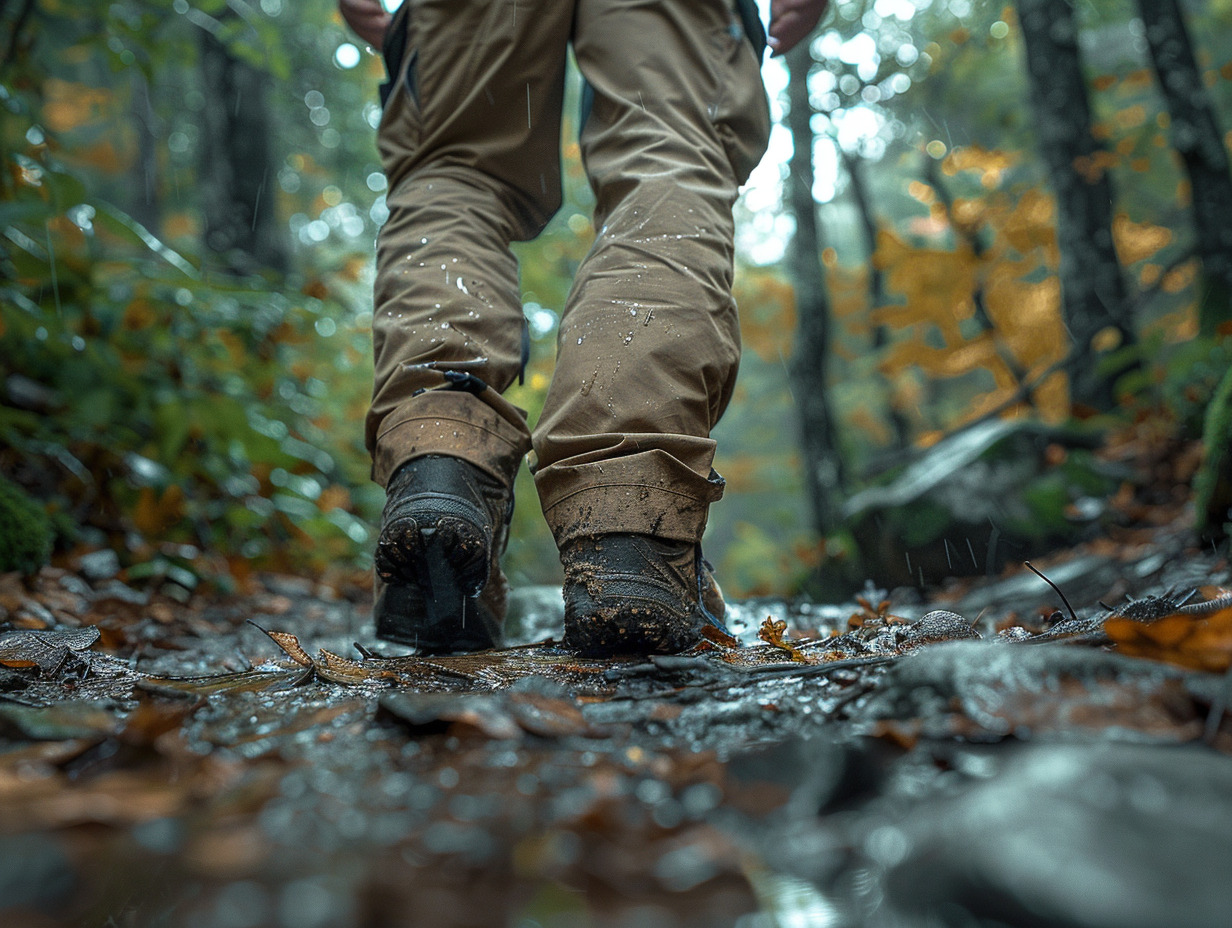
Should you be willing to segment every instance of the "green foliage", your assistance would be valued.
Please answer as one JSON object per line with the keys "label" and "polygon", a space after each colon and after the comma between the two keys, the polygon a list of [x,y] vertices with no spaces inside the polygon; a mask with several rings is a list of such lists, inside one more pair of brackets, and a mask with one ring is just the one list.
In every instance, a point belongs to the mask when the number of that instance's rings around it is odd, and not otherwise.
{"label": "green foliage", "polygon": [[53,534],[51,522],[43,508],[14,483],[0,475],[0,573],[12,571],[31,573],[47,563],[51,553]]}
{"label": "green foliage", "polygon": [[[375,56],[335,53],[358,40],[343,28],[332,0],[238,6],[218,0],[167,3],[154,0],[45,0],[14,45],[18,52],[0,81],[0,256],[0,368],[17,379],[0,383],[0,467],[39,487],[68,537],[81,524],[92,542],[108,538],[148,571],[165,562],[218,575],[264,565],[319,569],[370,562],[370,535],[384,494],[370,482],[361,428],[371,388],[370,297],[373,236],[384,216],[384,183],[375,149],[376,85],[384,70]],[[207,108],[220,105],[200,79],[200,46],[206,33],[222,41],[232,56],[269,73],[269,130],[276,152],[263,199],[290,242],[291,272],[233,276],[202,242],[202,136]],[[521,246],[528,308],[539,312],[527,381],[512,397],[537,417],[553,358],[555,327],[573,273],[594,236],[584,215],[589,196],[574,143],[566,160],[566,205],[541,240]],[[519,479],[518,536],[508,556],[511,575],[521,582],[550,580],[559,569],[526,473]]]}
{"label": "green foliage", "polygon": [[[0,91],[6,115],[0,176],[0,368],[15,377],[0,386],[0,464],[37,482],[58,513],[136,546],[177,543],[260,563],[318,567],[365,562],[369,525],[381,494],[368,484],[359,428],[370,381],[367,339],[359,316],[345,298],[358,270],[345,250],[319,253],[310,278],[234,277],[212,266],[212,256],[192,236],[181,236],[177,248],[99,193],[113,187],[110,166],[83,161],[78,111],[53,108],[44,91],[53,85],[36,61],[27,58]],[[156,76],[172,66],[155,40],[152,6],[132,2],[107,7],[105,34],[93,39],[69,33],[87,58],[104,49],[121,57],[112,63]],[[237,42],[278,39],[272,28],[235,32]],[[104,81],[96,96],[105,102],[113,87]],[[271,68],[287,58],[281,53],[262,62]],[[58,5],[50,4],[46,24],[55,21]]]}
{"label": "green foliage", "polygon": [[[329,363],[320,330],[336,331],[337,304],[275,292],[266,280],[235,280],[203,271],[141,230],[128,236],[137,227],[114,207],[85,200],[63,210],[55,195],[8,225],[9,236],[26,246],[11,253],[0,297],[20,310],[6,315],[0,345],[0,364],[51,391],[53,413],[0,405],[0,439],[21,458],[71,460],[91,485],[88,492],[76,492],[73,481],[62,487],[66,505],[107,530],[135,529],[151,537],[266,558],[281,553],[287,540],[298,539],[310,558],[350,558],[368,532],[353,510],[351,493],[363,474],[335,459],[326,402],[330,387],[316,375]],[[47,161],[44,179],[55,191],[73,179]],[[19,187],[17,205],[30,195]]]}
{"label": "green foliage", "polygon": [[1195,481],[1195,510],[1198,531],[1209,538],[1226,537],[1232,520],[1232,367],[1228,367],[1208,406],[1203,434],[1204,458],[1201,469]]}

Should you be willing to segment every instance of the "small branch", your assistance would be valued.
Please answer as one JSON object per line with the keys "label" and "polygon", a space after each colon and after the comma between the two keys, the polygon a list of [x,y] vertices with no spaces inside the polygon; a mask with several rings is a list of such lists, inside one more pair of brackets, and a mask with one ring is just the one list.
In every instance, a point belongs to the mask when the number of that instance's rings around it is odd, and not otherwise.
{"label": "small branch", "polygon": [[1042,579],[1058,594],[1069,612],[1071,617],[1076,621],[1078,620],[1076,613],[1063,593],[1057,585],[1028,561],[1024,561],[1025,566]]}

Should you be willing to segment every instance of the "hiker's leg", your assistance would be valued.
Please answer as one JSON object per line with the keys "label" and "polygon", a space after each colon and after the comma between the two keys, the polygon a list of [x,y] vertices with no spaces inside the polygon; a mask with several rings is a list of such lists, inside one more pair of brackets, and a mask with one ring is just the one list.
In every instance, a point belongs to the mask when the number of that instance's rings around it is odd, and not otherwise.
{"label": "hiker's leg", "polygon": [[580,268],[562,318],[557,367],[535,436],[537,487],[558,545],[577,537],[616,532],[634,532],[696,543],[704,530],[709,504],[721,496],[722,484],[710,468],[715,446],[709,436],[731,397],[739,356],[738,320],[731,291],[733,267],[733,205],[738,189],[764,152],[770,121],[757,59],[730,2],[723,0],[578,0],[574,38],[577,61],[595,96],[582,133],[582,157],[597,197],[595,245]]}
{"label": "hiker's leg", "polygon": [[[407,40],[379,131],[380,154],[389,182],[389,217],[379,236],[374,317],[375,389],[365,428],[376,481],[385,484],[396,467],[419,455],[442,454],[461,457],[507,481],[530,446],[524,414],[499,396],[518,376],[524,363],[525,334],[516,262],[508,243],[535,237],[560,204],[559,129],[566,48],[572,16],[568,3],[533,0],[499,3],[470,0],[408,0],[397,22]],[[445,390],[445,371],[472,374],[494,389],[485,392],[470,380]]]}
{"label": "hiker's leg", "polygon": [[546,0],[407,0],[396,21],[404,47],[379,132],[379,148],[389,183],[389,217],[379,237],[374,319],[375,388],[365,427],[376,480],[388,489],[377,550],[377,630],[381,637],[433,651],[481,648],[498,642],[507,588],[498,563],[508,528],[514,476],[531,443],[524,414],[501,396],[524,368],[526,339],[516,261],[508,244],[535,236],[560,205],[559,126],[566,49],[572,17],[568,4]]}

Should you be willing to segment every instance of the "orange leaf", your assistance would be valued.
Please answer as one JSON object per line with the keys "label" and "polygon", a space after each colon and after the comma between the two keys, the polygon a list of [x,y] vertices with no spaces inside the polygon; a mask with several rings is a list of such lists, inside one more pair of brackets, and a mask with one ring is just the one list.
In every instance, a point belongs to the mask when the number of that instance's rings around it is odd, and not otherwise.
{"label": "orange leaf", "polygon": [[1173,236],[1170,229],[1147,222],[1139,223],[1133,221],[1122,213],[1113,219],[1113,235],[1122,263],[1128,265],[1152,257],[1172,241]]}
{"label": "orange leaf", "polygon": [[1105,631],[1121,652],[1130,656],[1141,657],[1208,672],[1223,672],[1232,666],[1232,605],[1205,616],[1180,613],[1175,613],[1148,623],[1121,617],[1110,618],[1104,624]]}

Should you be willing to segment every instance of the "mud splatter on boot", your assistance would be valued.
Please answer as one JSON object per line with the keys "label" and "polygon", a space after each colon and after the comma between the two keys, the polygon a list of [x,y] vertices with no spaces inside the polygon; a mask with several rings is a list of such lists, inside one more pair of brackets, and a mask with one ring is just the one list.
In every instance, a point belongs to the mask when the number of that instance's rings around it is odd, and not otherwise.
{"label": "mud splatter on boot", "polygon": [[565,572],[565,644],[583,656],[606,656],[618,654],[678,653],[701,641],[703,626],[713,624],[722,627],[723,603],[721,593],[696,543],[668,541],[645,535],[616,533],[575,539],[564,546],[560,555]]}

